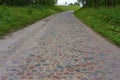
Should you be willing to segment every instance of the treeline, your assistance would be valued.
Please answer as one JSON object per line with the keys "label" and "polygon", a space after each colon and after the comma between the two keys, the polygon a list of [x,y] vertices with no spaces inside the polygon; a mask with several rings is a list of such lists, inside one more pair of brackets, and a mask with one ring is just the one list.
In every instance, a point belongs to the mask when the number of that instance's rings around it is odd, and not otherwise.
{"label": "treeline", "polygon": [[84,7],[91,7],[94,6],[97,10],[100,6],[104,6],[109,8],[110,7],[115,7],[115,6],[120,4],[120,0],[78,0],[78,2],[80,2],[83,6]]}
{"label": "treeline", "polygon": [[33,4],[48,5],[53,5],[58,1],[56,0],[0,0],[0,4],[2,5],[15,6],[23,6]]}

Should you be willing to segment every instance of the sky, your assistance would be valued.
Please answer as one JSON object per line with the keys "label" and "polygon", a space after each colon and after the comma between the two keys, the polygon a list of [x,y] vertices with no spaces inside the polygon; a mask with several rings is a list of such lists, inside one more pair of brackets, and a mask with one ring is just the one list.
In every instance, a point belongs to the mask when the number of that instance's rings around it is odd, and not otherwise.
{"label": "sky", "polygon": [[58,3],[56,4],[61,5],[65,5],[65,2],[67,2],[67,4],[77,2],[77,0],[58,0]]}

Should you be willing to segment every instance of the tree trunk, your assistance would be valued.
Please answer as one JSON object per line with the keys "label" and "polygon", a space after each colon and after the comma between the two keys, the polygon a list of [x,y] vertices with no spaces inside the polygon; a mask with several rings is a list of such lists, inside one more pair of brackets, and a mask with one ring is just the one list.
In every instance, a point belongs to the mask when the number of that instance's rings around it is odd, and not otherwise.
{"label": "tree trunk", "polygon": [[109,0],[107,0],[107,6],[109,9],[110,4]]}
{"label": "tree trunk", "polygon": [[113,6],[116,7],[116,0],[113,0]]}
{"label": "tree trunk", "polygon": [[4,0],[1,0],[0,4],[2,5],[4,2]]}
{"label": "tree trunk", "polygon": [[105,7],[107,7],[107,0],[105,0]]}
{"label": "tree trunk", "polygon": [[94,0],[95,8],[98,9],[99,9],[99,0]]}

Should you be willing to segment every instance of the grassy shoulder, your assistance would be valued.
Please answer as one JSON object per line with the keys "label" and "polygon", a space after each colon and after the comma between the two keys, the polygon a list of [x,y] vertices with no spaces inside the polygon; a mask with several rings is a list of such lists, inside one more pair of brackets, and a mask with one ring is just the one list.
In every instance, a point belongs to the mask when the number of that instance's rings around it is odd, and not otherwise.
{"label": "grassy shoulder", "polygon": [[7,34],[18,30],[27,26],[28,25],[33,23],[37,21],[53,14],[60,12],[72,10],[76,10],[79,9],[79,6],[44,6],[38,5],[22,7],[12,7],[4,6],[0,5],[0,38]]}
{"label": "grassy shoulder", "polygon": [[45,17],[49,16],[56,13],[61,12],[62,10],[55,6],[35,6],[19,7],[14,7],[0,6],[0,37],[4,36],[6,34],[13,32],[26,26],[32,23],[34,23],[34,22],[44,18]]}
{"label": "grassy shoulder", "polygon": [[86,24],[89,26],[98,33],[110,40],[112,42],[119,46],[120,46],[120,6],[115,7],[117,8],[109,8],[111,9],[105,8],[101,8],[97,10],[93,8],[83,8],[78,10],[74,12],[75,16],[79,18],[81,20]]}
{"label": "grassy shoulder", "polygon": [[63,11],[74,11],[79,9],[81,7],[79,6],[74,6],[70,5],[72,6],[56,6],[59,8]]}

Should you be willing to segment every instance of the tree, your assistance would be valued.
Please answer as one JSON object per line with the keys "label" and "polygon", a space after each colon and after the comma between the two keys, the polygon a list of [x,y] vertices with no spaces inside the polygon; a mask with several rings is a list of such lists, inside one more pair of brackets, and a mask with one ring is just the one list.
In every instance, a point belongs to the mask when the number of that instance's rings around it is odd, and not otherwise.
{"label": "tree", "polygon": [[98,9],[99,7],[99,0],[94,0],[95,8]]}
{"label": "tree", "polygon": [[67,5],[67,2],[65,2],[65,5]]}
{"label": "tree", "polygon": [[78,0],[79,3],[82,4],[83,7],[90,7],[90,4],[89,4],[91,0]]}
{"label": "tree", "polygon": [[73,3],[69,3],[69,5],[75,5]]}
{"label": "tree", "polygon": [[78,1],[83,7],[84,3],[85,5],[84,0],[78,0]]}
{"label": "tree", "polygon": [[58,1],[56,0],[0,0],[0,4],[4,4],[5,2],[6,5],[13,6],[22,6],[31,4],[35,4],[46,5],[53,5]]}
{"label": "tree", "polygon": [[79,2],[75,2],[74,5],[79,5]]}
{"label": "tree", "polygon": [[69,3],[69,5],[75,5],[73,6],[78,5],[80,4],[77,2],[73,3]]}
{"label": "tree", "polygon": [[30,0],[1,0],[0,4],[1,2],[1,4],[5,4],[11,6],[15,6],[13,5],[18,6],[16,5],[22,6],[30,4],[28,3],[32,1]]}
{"label": "tree", "polygon": [[38,0],[38,3],[41,5],[51,5],[49,6],[56,4],[57,2],[57,0]]}
{"label": "tree", "polygon": [[83,7],[90,7],[95,6],[96,10],[97,9],[101,6],[106,5],[104,6],[109,8],[110,7],[115,7],[116,5],[120,5],[120,0],[78,0],[79,3],[83,5]]}

